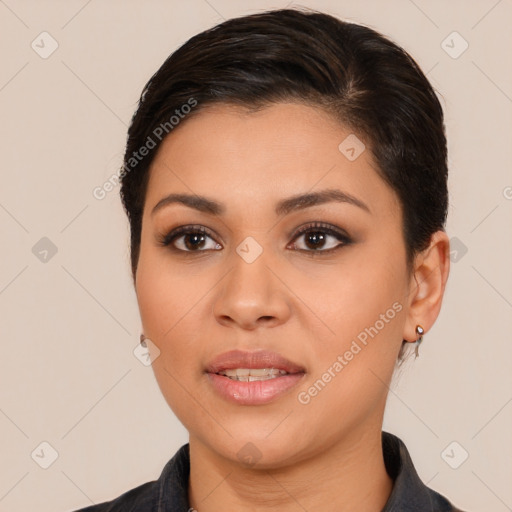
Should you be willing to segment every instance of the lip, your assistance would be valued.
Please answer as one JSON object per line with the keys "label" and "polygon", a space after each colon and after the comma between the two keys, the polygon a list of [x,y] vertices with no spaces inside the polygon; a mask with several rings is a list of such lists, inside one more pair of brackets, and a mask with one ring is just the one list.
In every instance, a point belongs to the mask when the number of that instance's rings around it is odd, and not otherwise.
{"label": "lip", "polygon": [[[239,405],[262,405],[275,400],[282,395],[299,384],[305,375],[305,369],[275,352],[265,351],[249,352],[234,350],[219,355],[212,360],[205,371],[214,390],[225,399]],[[233,380],[217,373],[221,371],[236,368],[245,368],[249,369],[264,368],[270,368],[285,370],[288,374],[266,380],[248,382]]]}
{"label": "lip", "polygon": [[215,357],[206,368],[206,372],[214,374],[227,369],[245,368],[249,369],[266,368],[272,368],[286,371],[291,374],[300,373],[304,373],[306,369],[275,352],[263,350],[250,352],[239,350],[233,350],[221,354]]}

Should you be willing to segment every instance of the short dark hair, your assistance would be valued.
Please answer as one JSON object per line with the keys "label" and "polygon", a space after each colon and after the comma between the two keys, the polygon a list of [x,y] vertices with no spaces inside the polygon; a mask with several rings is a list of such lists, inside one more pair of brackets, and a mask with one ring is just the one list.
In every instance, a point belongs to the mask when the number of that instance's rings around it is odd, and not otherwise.
{"label": "short dark hair", "polygon": [[[121,179],[121,198],[130,223],[132,273],[134,281],[139,257],[143,212],[150,165],[165,134],[171,133],[173,116],[182,123],[206,106],[214,104],[232,104],[254,110],[279,102],[297,102],[321,108],[362,138],[378,167],[377,171],[398,195],[403,213],[403,231],[409,269],[416,253],[428,247],[432,233],[445,227],[448,204],[447,177],[447,149],[442,109],[435,92],[420,68],[406,51],[373,29],[312,10],[281,9],[230,19],[193,37],[171,54],[144,87],[129,129]],[[152,148],[143,159],[134,161],[133,155],[151,139]],[[183,108],[193,100],[195,108]]]}

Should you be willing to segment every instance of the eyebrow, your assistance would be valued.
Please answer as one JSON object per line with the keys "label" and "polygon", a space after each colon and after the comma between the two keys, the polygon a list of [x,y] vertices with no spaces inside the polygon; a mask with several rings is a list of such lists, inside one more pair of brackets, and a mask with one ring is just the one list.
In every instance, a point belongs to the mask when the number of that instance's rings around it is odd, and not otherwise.
{"label": "eyebrow", "polygon": [[[350,194],[336,189],[327,189],[316,192],[295,195],[280,201],[276,204],[275,211],[277,216],[289,214],[291,212],[326,203],[333,202],[347,203],[358,207],[371,214],[371,210],[364,202]],[[184,194],[169,194],[163,198],[156,204],[152,210],[151,215],[153,215],[159,210],[172,204],[182,204],[190,208],[206,213],[216,215],[221,215],[225,213],[226,209],[224,205],[204,196]]]}

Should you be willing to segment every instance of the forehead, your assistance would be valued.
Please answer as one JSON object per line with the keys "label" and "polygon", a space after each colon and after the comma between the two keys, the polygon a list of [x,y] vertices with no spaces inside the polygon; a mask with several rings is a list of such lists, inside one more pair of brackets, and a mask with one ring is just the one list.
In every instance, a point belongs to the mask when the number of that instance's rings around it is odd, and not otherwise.
{"label": "forehead", "polygon": [[154,205],[165,192],[182,192],[216,197],[245,209],[256,201],[260,203],[321,188],[336,187],[375,205],[377,210],[396,207],[398,198],[378,174],[369,149],[360,137],[319,108],[295,103],[280,103],[265,107],[255,112],[240,107],[222,104],[210,106],[185,120],[164,139],[151,166],[146,203]]}

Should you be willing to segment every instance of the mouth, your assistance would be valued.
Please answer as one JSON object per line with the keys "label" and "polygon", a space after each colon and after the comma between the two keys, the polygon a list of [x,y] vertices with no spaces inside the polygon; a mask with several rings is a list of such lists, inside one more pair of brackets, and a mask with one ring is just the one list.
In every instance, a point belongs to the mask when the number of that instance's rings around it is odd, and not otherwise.
{"label": "mouth", "polygon": [[244,382],[263,381],[277,378],[281,376],[291,374],[284,370],[270,368],[252,369],[244,368],[242,369],[238,368],[236,369],[228,369],[218,372],[217,375],[222,375],[227,377],[232,380]]}
{"label": "mouth", "polygon": [[221,354],[213,359],[205,371],[213,388],[221,397],[230,402],[240,405],[261,405],[274,401],[298,384],[302,380],[306,373],[304,368],[275,352],[264,351],[248,352],[237,350]]}

